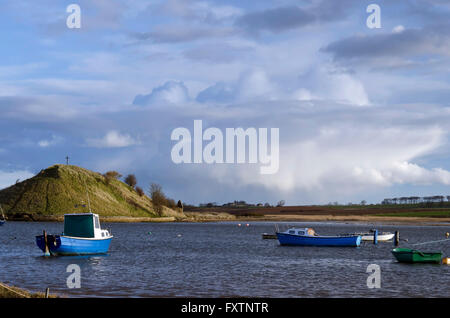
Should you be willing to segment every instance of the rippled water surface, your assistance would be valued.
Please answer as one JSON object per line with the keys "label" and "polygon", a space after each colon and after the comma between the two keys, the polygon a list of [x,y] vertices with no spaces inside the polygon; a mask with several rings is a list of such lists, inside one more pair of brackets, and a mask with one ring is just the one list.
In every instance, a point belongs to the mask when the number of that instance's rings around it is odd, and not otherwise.
{"label": "rippled water surface", "polygon": [[[358,248],[309,247],[280,247],[277,240],[262,240],[261,233],[274,233],[274,222],[253,222],[239,227],[237,222],[221,223],[121,223],[103,224],[103,228],[110,228],[114,236],[108,255],[88,257],[43,257],[35,242],[35,235],[41,234],[43,229],[52,234],[62,233],[63,223],[43,223],[9,222],[0,228],[0,281],[35,291],[43,291],[47,286],[51,290],[68,296],[129,297],[229,297],[238,296],[261,297],[450,297],[450,265],[416,264],[398,264],[391,253],[394,243],[364,243]],[[401,239],[409,239],[400,245],[406,247],[414,243],[445,239],[444,233],[450,231],[450,227],[422,226],[376,226],[382,231],[400,231]],[[326,235],[363,231],[372,228],[364,225],[321,223],[291,223],[292,225],[313,227],[318,233]],[[81,269],[81,289],[67,289],[66,282],[68,275],[66,269],[69,264],[78,264]],[[381,289],[369,289],[366,284],[368,276],[366,269],[369,264],[378,264],[381,268]],[[420,246],[423,251],[442,251],[445,256],[450,256],[450,241]]]}

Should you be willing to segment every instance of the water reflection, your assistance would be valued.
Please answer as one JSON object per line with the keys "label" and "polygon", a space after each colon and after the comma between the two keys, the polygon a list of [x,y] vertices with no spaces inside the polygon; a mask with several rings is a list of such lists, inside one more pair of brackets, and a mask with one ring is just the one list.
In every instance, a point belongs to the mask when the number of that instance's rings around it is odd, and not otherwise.
{"label": "water reflection", "polygon": [[[111,297],[117,296],[132,297],[184,296],[189,297],[218,297],[237,296],[260,297],[396,297],[404,296],[425,297],[435,296],[449,297],[450,293],[444,281],[450,272],[450,266],[418,264],[413,265],[397,263],[391,253],[393,243],[363,244],[358,248],[283,247],[275,240],[262,240],[260,234],[273,232],[274,224],[269,222],[251,223],[249,227],[238,227],[236,223],[229,223],[109,224],[115,234],[108,254],[96,255],[44,257],[34,241],[34,235],[44,227],[50,230],[60,228],[60,223],[36,223],[10,222],[7,228],[0,229],[0,281],[15,284],[31,290],[41,291],[48,287],[53,291],[76,297],[88,296]],[[361,232],[375,227],[382,231],[400,230],[402,237],[412,243],[442,239],[442,234],[449,231],[449,227],[384,226],[345,224],[314,224],[296,223],[300,227],[314,227],[318,232],[330,234]],[[382,289],[376,291],[366,288],[367,266],[373,263],[380,265],[382,273]],[[81,289],[68,289],[66,285],[67,267],[72,263],[81,267]],[[449,243],[438,246],[447,257],[450,253]]]}

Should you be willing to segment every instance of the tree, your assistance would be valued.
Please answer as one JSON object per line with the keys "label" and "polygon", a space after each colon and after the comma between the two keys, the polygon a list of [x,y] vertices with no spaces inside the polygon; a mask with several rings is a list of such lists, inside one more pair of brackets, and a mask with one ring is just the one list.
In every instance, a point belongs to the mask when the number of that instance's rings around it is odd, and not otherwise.
{"label": "tree", "polygon": [[277,207],[281,207],[285,205],[285,200],[281,200],[277,203]]}
{"label": "tree", "polygon": [[129,174],[125,179],[125,183],[129,185],[130,187],[134,188],[136,186],[137,182],[137,180],[134,174]]}
{"label": "tree", "polygon": [[163,210],[163,206],[167,204],[167,200],[165,195],[164,194],[160,185],[153,182],[150,186],[149,193],[153,203],[155,210],[159,216],[162,216]]}
{"label": "tree", "polygon": [[364,206],[364,204],[365,206],[367,202],[365,201],[367,200],[362,200],[360,204]]}

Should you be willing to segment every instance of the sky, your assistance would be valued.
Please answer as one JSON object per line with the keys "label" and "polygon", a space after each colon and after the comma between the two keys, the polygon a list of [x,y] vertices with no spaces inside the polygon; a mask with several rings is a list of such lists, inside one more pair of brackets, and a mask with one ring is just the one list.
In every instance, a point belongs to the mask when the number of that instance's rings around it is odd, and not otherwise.
{"label": "sky", "polygon": [[[192,204],[211,202],[224,203],[236,200],[258,203],[285,201],[289,205],[360,202],[379,203],[385,198],[405,196],[450,195],[450,19],[450,3],[445,0],[310,0],[206,1],[184,0],[149,1],[141,0],[57,0],[23,1],[3,0],[0,18],[0,189],[31,177],[53,164],[64,163],[68,155],[72,164],[103,173],[114,169],[123,175],[136,174],[138,185],[147,190],[151,183],[160,183],[167,196]],[[193,132],[194,120],[202,120],[203,128],[214,127],[225,133],[227,128],[279,128],[279,170],[273,174],[260,174],[260,163],[212,164],[175,164],[170,153],[176,142],[171,139],[172,130],[182,126]],[[68,28],[66,7],[74,3],[81,8],[81,28]],[[366,22],[371,13],[365,10],[372,3],[379,5],[381,28],[369,28]]]}

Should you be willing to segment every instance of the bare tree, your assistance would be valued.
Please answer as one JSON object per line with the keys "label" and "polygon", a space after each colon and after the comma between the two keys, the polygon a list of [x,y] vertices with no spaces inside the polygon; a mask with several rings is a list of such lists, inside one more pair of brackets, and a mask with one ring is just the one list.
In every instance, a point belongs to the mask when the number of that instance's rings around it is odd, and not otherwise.
{"label": "bare tree", "polygon": [[281,200],[277,203],[277,207],[283,207],[285,204],[285,200]]}
{"label": "bare tree", "polygon": [[153,182],[150,186],[149,193],[153,203],[155,210],[159,216],[162,216],[163,210],[163,206],[167,204],[167,200],[165,195],[164,194],[160,185]]}

